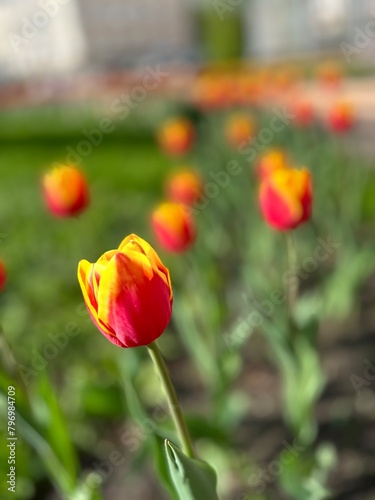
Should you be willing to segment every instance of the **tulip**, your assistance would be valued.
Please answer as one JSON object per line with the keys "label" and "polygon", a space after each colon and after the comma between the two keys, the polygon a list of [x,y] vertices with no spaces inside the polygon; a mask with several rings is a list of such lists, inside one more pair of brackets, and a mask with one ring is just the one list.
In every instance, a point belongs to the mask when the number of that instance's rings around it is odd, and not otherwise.
{"label": "tulip", "polygon": [[231,147],[236,148],[245,142],[248,143],[253,139],[255,131],[255,125],[253,121],[250,117],[245,114],[238,113],[231,116],[227,122],[225,132],[226,138],[228,142]]}
{"label": "tulip", "polygon": [[168,251],[177,253],[186,251],[194,242],[196,237],[196,231],[194,222],[187,208],[180,204],[169,202],[164,202],[157,207],[153,212],[151,216],[151,224],[157,240],[162,248]]}
{"label": "tulip", "polygon": [[79,170],[71,166],[64,166],[54,168],[45,174],[43,178],[42,183],[45,201],[48,208],[53,215],[60,217],[66,217],[75,216],[85,210],[89,203],[89,189],[85,178]]}
{"label": "tulip", "polygon": [[200,109],[208,111],[226,107],[230,104],[232,89],[232,84],[230,80],[227,76],[218,74],[209,74],[205,75],[202,75],[198,77],[193,86],[193,100]]}
{"label": "tulip", "polygon": [[296,100],[292,105],[292,111],[295,116],[294,116],[293,120],[296,125],[302,127],[307,127],[311,125],[314,119],[314,110],[313,106],[311,102],[307,100]]}
{"label": "tulip", "polygon": [[272,83],[275,88],[277,92],[285,93],[287,91],[291,89],[297,78],[296,73],[292,68],[285,68],[279,70],[275,72],[273,76]]}
{"label": "tulip", "polygon": [[306,169],[281,169],[273,172],[262,181],[260,188],[259,200],[262,213],[265,219],[270,226],[278,230],[289,230],[295,228],[310,218],[312,209],[312,188],[310,172]]}
{"label": "tulip", "polygon": [[165,186],[166,195],[169,200],[186,205],[190,206],[201,197],[203,190],[203,182],[201,176],[195,171],[187,168],[186,170],[176,171],[171,174],[167,179]]}
{"label": "tulip", "polygon": [[192,123],[187,118],[176,118],[168,121],[162,126],[158,134],[158,140],[161,148],[168,154],[179,156],[185,154],[191,147],[194,141],[195,133]]}
{"label": "tulip", "polygon": [[318,80],[323,87],[333,90],[337,90],[341,85],[343,80],[343,76],[342,69],[339,65],[334,62],[326,62],[318,67],[317,76]]}
{"label": "tulip", "polygon": [[103,254],[96,263],[92,264],[86,260],[80,260],[78,267],[78,278],[86,306],[93,322],[102,334],[114,344],[123,348],[149,345],[163,333],[170,321],[173,301],[172,288],[168,269],[164,266],[154,249],[144,240],[133,234],[124,239],[117,250],[112,250]]}
{"label": "tulip", "polygon": [[7,277],[5,266],[3,262],[1,260],[0,262],[0,293],[4,288],[6,283]]}
{"label": "tulip", "polygon": [[259,84],[254,74],[245,73],[240,76],[238,83],[238,89],[237,104],[241,105],[252,104],[256,104],[258,101],[261,94],[262,88]]}
{"label": "tulip", "polygon": [[329,111],[328,118],[328,123],[331,129],[335,132],[340,133],[344,133],[348,131],[353,127],[354,123],[354,115],[353,106],[349,102],[343,101],[339,101],[334,103]]}
{"label": "tulip", "polygon": [[258,163],[256,168],[257,174],[260,179],[264,179],[265,178],[272,173],[277,170],[289,168],[286,152],[281,149],[273,149],[266,152],[261,158]]}

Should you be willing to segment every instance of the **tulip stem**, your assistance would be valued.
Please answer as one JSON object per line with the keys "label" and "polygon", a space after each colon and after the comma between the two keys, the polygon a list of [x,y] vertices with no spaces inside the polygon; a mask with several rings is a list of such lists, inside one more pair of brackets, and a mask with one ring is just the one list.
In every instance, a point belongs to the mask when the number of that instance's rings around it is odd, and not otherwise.
{"label": "tulip stem", "polygon": [[296,272],[297,264],[297,257],[295,245],[293,235],[289,230],[286,234],[287,258],[287,266],[288,272],[290,279],[288,283],[286,292],[287,298],[288,313],[290,333],[290,340],[293,348],[294,341],[297,331],[295,323],[293,318],[294,314],[294,311],[298,296],[298,289],[299,279]]}
{"label": "tulip stem", "polygon": [[287,251],[287,263],[289,276],[291,277],[290,283],[288,283],[287,292],[288,303],[289,313],[292,314],[295,304],[297,300],[298,292],[298,277],[296,273],[296,263],[297,259],[296,252],[293,235],[289,230],[286,235]]}
{"label": "tulip stem", "polygon": [[3,358],[3,362],[9,374],[16,377],[17,371],[17,363],[15,359],[8,343],[6,339],[2,325],[0,323],[0,352]]}
{"label": "tulip stem", "polygon": [[183,451],[188,457],[195,458],[194,448],[191,439],[186,423],[185,418],[167,367],[156,342],[153,342],[147,346],[149,353],[161,382],[166,395],[169,407]]}

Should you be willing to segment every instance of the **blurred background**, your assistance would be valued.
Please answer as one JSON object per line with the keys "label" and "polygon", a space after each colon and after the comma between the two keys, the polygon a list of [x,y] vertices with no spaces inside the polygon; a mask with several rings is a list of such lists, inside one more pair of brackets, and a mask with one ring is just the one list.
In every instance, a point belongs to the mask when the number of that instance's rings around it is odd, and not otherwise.
{"label": "blurred background", "polygon": [[[0,379],[2,395],[9,384],[17,387],[17,499],[174,499],[156,478],[165,476],[161,446],[164,436],[174,437],[172,425],[163,413],[164,399],[143,349],[121,350],[106,341],[88,320],[76,278],[77,262],[84,258],[92,262],[133,231],[152,243],[171,270],[176,296],[172,324],[159,341],[188,417],[188,423],[199,452],[218,472],[220,498],[231,500],[305,499],[370,500],[375,499],[375,246],[375,151],[374,130],[375,108],[375,1],[369,0],[125,0],[0,0],[0,258],[7,270],[7,284],[0,296],[1,321],[4,331]],[[310,343],[301,348],[301,361],[292,370],[272,325],[248,325],[245,320],[272,291],[284,288],[282,274],[286,268],[283,237],[266,226],[258,210],[256,168],[264,152],[274,148],[285,150],[293,164],[310,168],[314,183],[314,222],[298,231],[295,242],[302,263],[323,240],[336,242],[330,258],[301,279],[297,319]],[[182,255],[168,253],[158,243],[150,223],[150,212],[165,196],[165,179],[177,168],[191,168],[201,173],[207,202],[197,213],[197,243]],[[46,209],[41,187],[42,175],[51,167],[73,164],[84,173],[91,191],[91,206],[77,218],[57,219]],[[160,146],[157,137],[165,121],[178,117],[187,118],[195,129],[195,145],[178,156]],[[248,128],[233,148],[225,133],[228,121],[239,113],[250,117],[253,143],[248,141]],[[224,171],[231,160],[238,163],[241,174],[224,187],[217,180],[215,194],[207,188],[215,173]],[[349,103],[351,122],[338,134],[330,113],[337,102]],[[305,447],[289,464],[280,466],[280,455],[297,440]],[[0,470],[7,472],[7,448],[0,438]],[[265,135],[275,116],[281,117],[282,128]],[[273,316],[284,326],[285,314],[279,304]],[[13,499],[1,480],[0,497]]]}

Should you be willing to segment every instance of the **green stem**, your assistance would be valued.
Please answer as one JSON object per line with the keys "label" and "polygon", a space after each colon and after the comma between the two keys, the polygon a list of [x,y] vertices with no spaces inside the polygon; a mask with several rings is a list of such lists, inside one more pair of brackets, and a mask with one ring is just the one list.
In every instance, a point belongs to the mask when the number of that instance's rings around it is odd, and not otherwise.
{"label": "green stem", "polygon": [[291,278],[290,282],[288,285],[287,289],[288,307],[290,316],[292,316],[295,305],[297,300],[298,294],[298,277],[296,273],[297,262],[297,258],[293,235],[289,230],[286,235],[287,249],[287,263],[289,275]]}
{"label": "green stem", "polygon": [[287,297],[288,315],[289,324],[290,332],[290,340],[292,347],[297,333],[297,329],[293,318],[294,314],[294,311],[298,296],[298,289],[299,279],[296,272],[297,264],[297,257],[295,245],[293,235],[291,231],[286,232],[287,260],[287,264],[288,274],[290,278],[288,281],[286,293]]}
{"label": "green stem", "polygon": [[151,358],[154,364],[156,371],[159,376],[167,398],[169,407],[177,432],[182,448],[182,449],[187,456],[191,458],[195,458],[195,455],[191,438],[186,423],[183,412],[178,399],[177,395],[170,377],[168,369],[158,347],[155,342],[154,342],[147,346]]}
{"label": "green stem", "polygon": [[3,362],[9,374],[15,377],[18,373],[17,368],[17,363],[10,348],[6,339],[2,325],[0,323],[0,353],[3,358]]}

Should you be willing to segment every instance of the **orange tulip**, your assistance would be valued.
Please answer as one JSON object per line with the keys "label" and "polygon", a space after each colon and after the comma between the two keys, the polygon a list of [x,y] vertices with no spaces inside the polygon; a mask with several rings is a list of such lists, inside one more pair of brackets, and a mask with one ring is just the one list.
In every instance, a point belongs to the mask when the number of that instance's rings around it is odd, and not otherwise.
{"label": "orange tulip", "polygon": [[331,129],[335,132],[340,133],[344,133],[348,131],[353,127],[354,123],[354,112],[353,107],[350,102],[342,101],[338,101],[333,104],[329,111],[328,116],[328,123]]}
{"label": "orange tulip", "polygon": [[237,86],[237,104],[242,105],[251,104],[257,104],[262,92],[262,87],[259,83],[255,75],[253,74],[243,73],[245,74],[240,75]]}
{"label": "orange tulip", "polygon": [[42,183],[45,201],[48,208],[53,215],[60,217],[66,217],[75,216],[82,212],[89,205],[89,189],[85,178],[79,170],[71,166],[64,166],[54,168],[45,174],[43,178]]}
{"label": "orange tulip", "polygon": [[191,122],[186,118],[175,118],[177,119],[172,119],[163,124],[158,134],[158,139],[160,147],[168,154],[179,156],[188,152],[194,142],[195,134],[194,128]]}
{"label": "orange tulip", "polygon": [[103,254],[96,263],[92,264],[86,260],[81,260],[78,267],[78,278],[86,306],[95,325],[104,336],[114,344],[123,348],[149,345],[163,333],[167,326],[171,317],[173,297],[171,283],[168,269],[164,266],[154,249],[144,240],[133,234],[124,239],[117,250],[112,250]]}
{"label": "orange tulip", "polygon": [[258,163],[256,168],[258,177],[262,180],[272,173],[277,170],[289,168],[286,152],[281,149],[273,149],[266,152],[260,159]]}
{"label": "orange tulip", "polygon": [[292,105],[292,113],[296,116],[294,116],[293,120],[296,125],[300,127],[307,127],[311,125],[314,120],[314,109],[311,101],[307,100],[296,100]]}
{"label": "orange tulip", "polygon": [[0,291],[2,291],[5,287],[7,276],[5,266],[3,262],[1,260],[0,262]]}
{"label": "orange tulip", "polygon": [[230,80],[227,76],[218,74],[210,74],[204,75],[198,77],[193,87],[193,100],[198,107],[204,110],[212,110],[222,108],[228,106],[230,103],[232,91],[232,84]]}
{"label": "orange tulip", "polygon": [[317,77],[320,84],[328,89],[336,90],[341,85],[343,78],[343,74],[342,69],[340,65],[334,62],[327,62],[319,66],[317,72]]}
{"label": "orange tulip", "polygon": [[293,229],[309,219],[311,215],[312,205],[312,188],[310,172],[306,169],[281,169],[273,172],[264,179],[261,184],[259,197],[261,210],[265,219],[270,226],[278,230],[288,230]]}
{"label": "orange tulip", "polygon": [[244,142],[249,143],[253,139],[255,132],[255,125],[252,119],[245,114],[239,113],[237,114],[233,114],[229,119],[226,124],[225,134],[228,142],[231,147],[235,148],[239,146]]}
{"label": "orange tulip", "polygon": [[168,199],[175,202],[190,206],[201,197],[203,190],[203,182],[201,177],[196,171],[189,169],[174,172],[168,177],[165,185],[165,189]]}
{"label": "orange tulip", "polygon": [[186,251],[194,242],[196,237],[196,231],[194,222],[187,208],[180,204],[169,202],[165,202],[158,206],[153,212],[151,218],[151,224],[157,240],[162,248],[168,251],[177,253]]}

